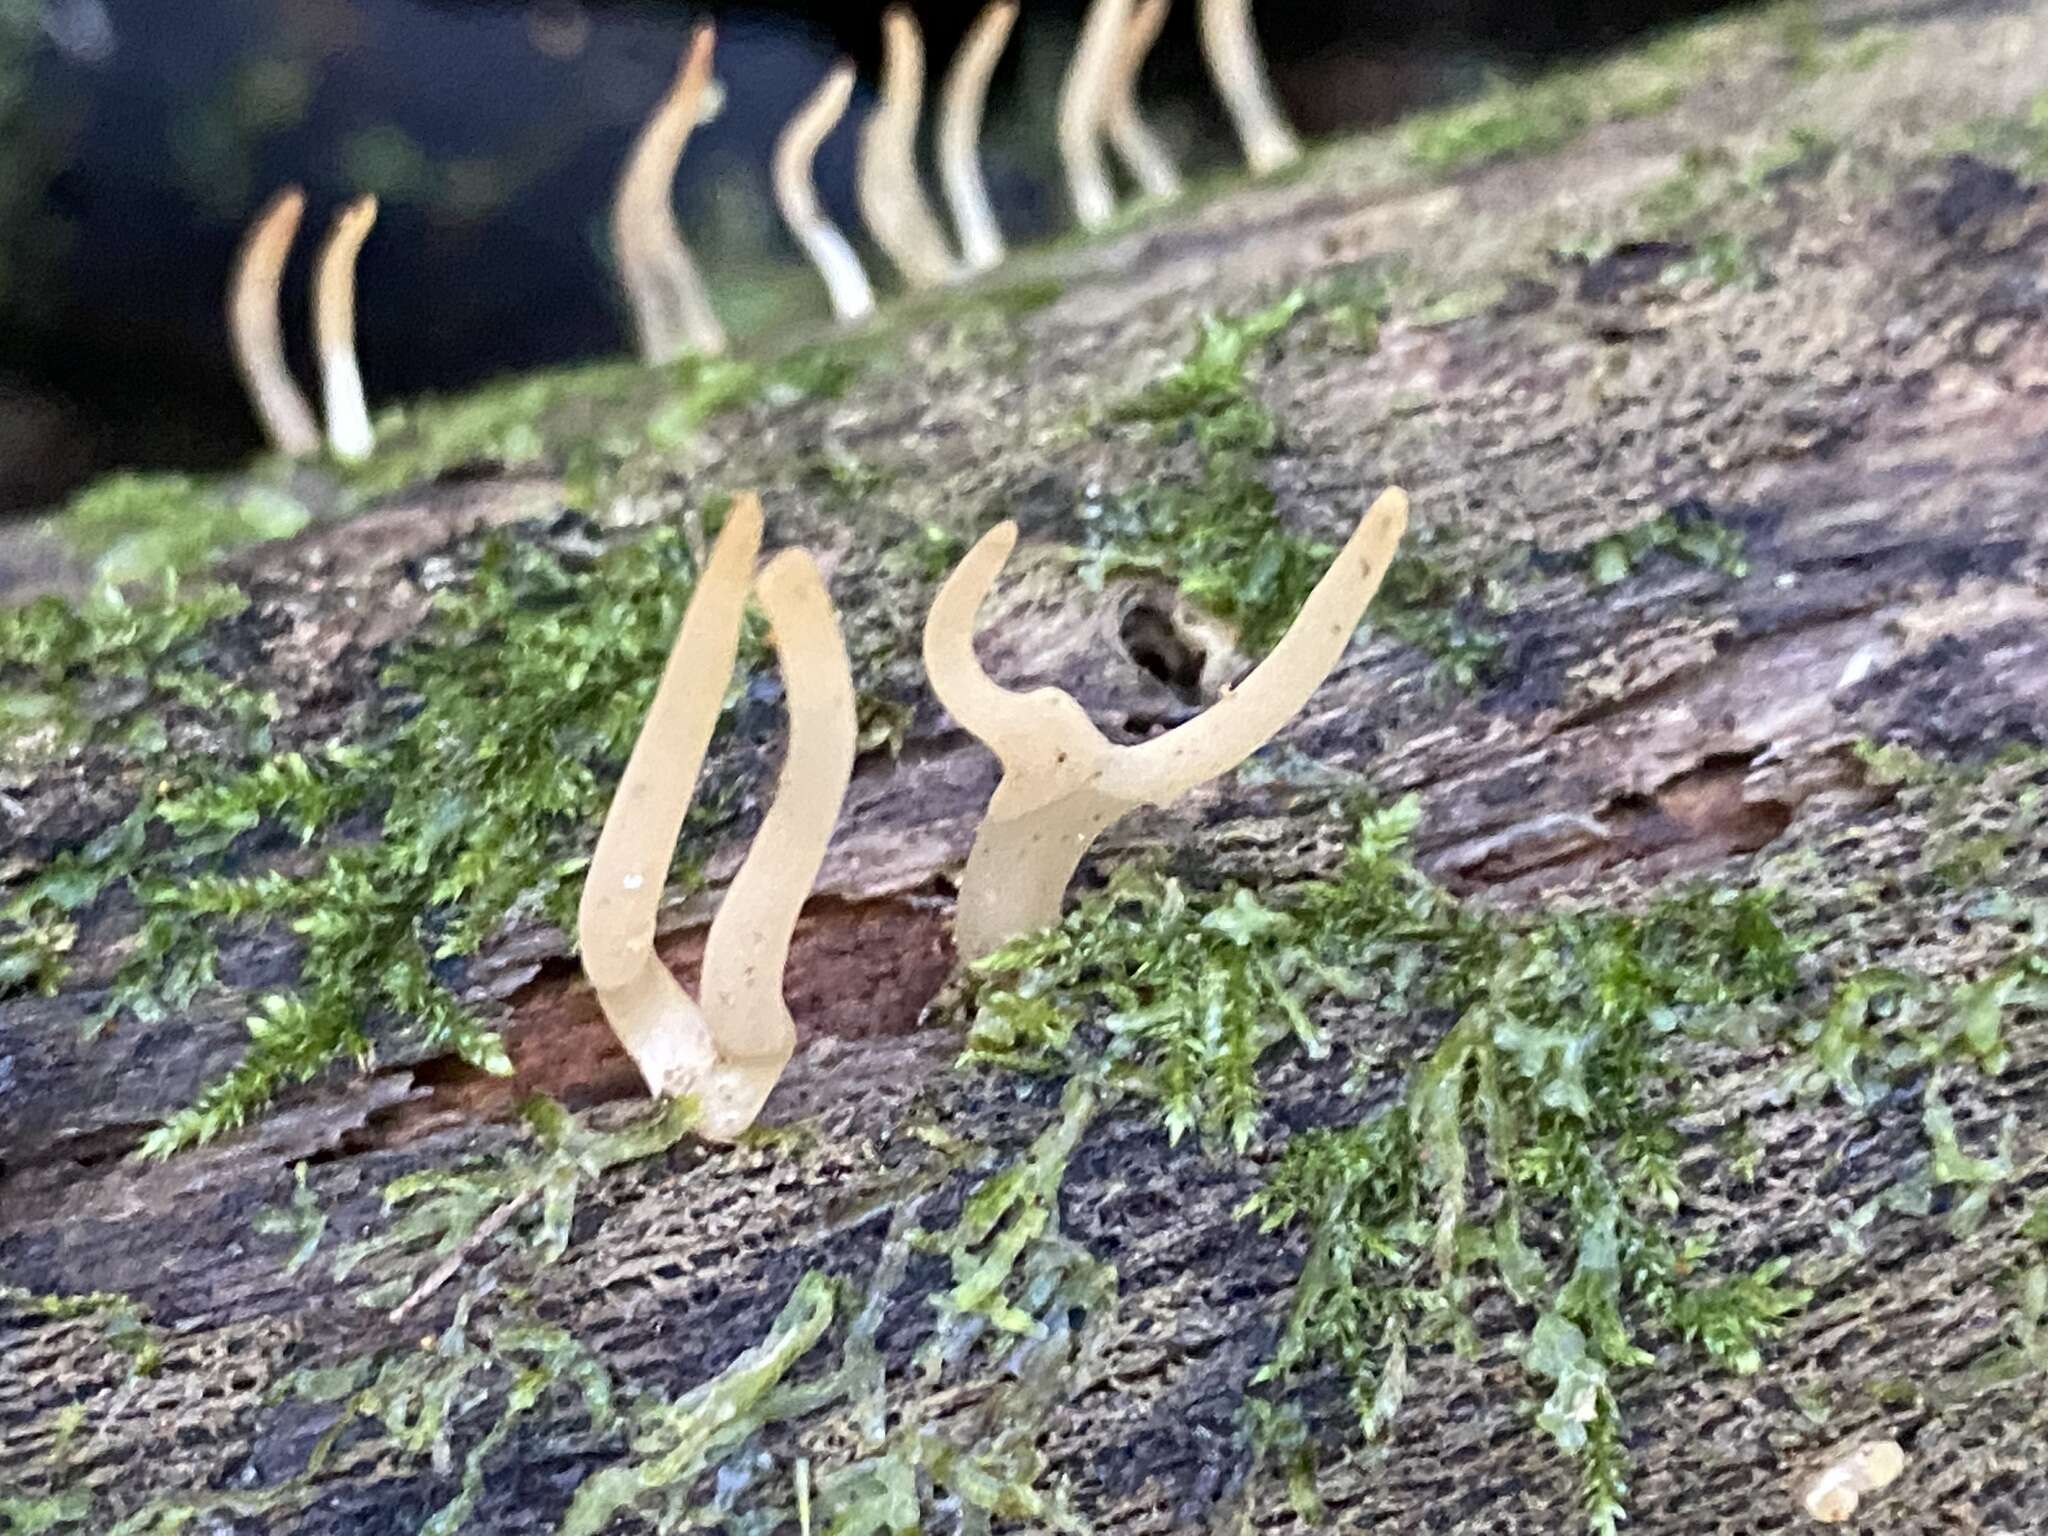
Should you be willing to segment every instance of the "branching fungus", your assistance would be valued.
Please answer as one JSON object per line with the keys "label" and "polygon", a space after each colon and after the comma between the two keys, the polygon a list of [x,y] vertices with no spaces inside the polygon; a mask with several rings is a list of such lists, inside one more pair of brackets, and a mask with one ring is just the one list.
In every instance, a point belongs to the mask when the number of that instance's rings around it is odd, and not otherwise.
{"label": "branching fungus", "polygon": [[934,692],[956,720],[995,752],[1004,770],[985,818],[978,830],[961,883],[954,938],[962,958],[982,957],[1016,935],[1058,922],[1063,893],[1087,848],[1113,820],[1142,804],[1165,804],[1244,760],[1300,710],[1336,663],[1379,586],[1406,524],[1407,499],[1400,489],[1389,489],[1376,500],[1272,651],[1246,678],[1200,717],[1135,746],[1110,744],[1070,695],[1051,687],[1020,693],[998,686],[982,669],[973,649],[974,617],[1016,543],[1016,525],[1006,522],[986,534],[963,559],[938,593],[924,630],[924,659]]}
{"label": "branching fungus", "polygon": [[738,498],[706,564],[598,840],[580,903],[579,936],[585,969],[610,1024],[654,1093],[697,1097],[700,1135],[729,1141],[752,1124],[793,1050],[796,1031],[782,999],[782,980],[793,926],[823,857],[851,772],[857,734],[850,671],[834,610],[814,561],[804,550],[788,550],[769,562],[753,586],[767,614],[788,700],[790,738],[774,801],[707,934],[699,1002],[690,998],[654,949],[655,926],[668,868],[735,662],[745,600],[763,526],[757,497]]}
{"label": "branching fungus", "polygon": [[1244,149],[1248,166],[1255,175],[1264,175],[1284,167],[1300,156],[1300,144],[1276,104],[1251,22],[1249,0],[1198,0],[1198,27],[1203,55]]}
{"label": "branching fungus", "polygon": [[355,344],[355,278],[358,253],[376,219],[379,204],[374,196],[366,195],[355,200],[335,218],[319,255],[314,282],[314,325],[328,447],[339,459],[356,460],[368,457],[374,448],[374,437],[367,409]]}
{"label": "branching fungus", "polygon": [[1171,0],[1140,0],[1131,11],[1107,86],[1103,124],[1111,146],[1147,196],[1162,199],[1176,197],[1182,189],[1181,177],[1172,155],[1143,118],[1137,99],[1138,78],[1170,11]]}
{"label": "branching fungus", "polygon": [[285,358],[280,317],[280,289],[285,265],[303,213],[305,195],[295,186],[284,189],[258,214],[244,239],[231,275],[227,305],[230,336],[236,363],[266,436],[277,450],[295,459],[318,453],[321,437],[310,406],[292,378]]}
{"label": "branching fungus", "polygon": [[897,4],[883,14],[884,60],[879,105],[862,127],[857,174],[857,195],[862,214],[871,234],[911,289],[929,288],[952,281],[960,271],[940,226],[927,201],[917,173],[915,146],[924,84],[923,43],[918,27],[908,8]]}
{"label": "branching fungus", "polygon": [[716,355],[725,349],[725,335],[673,215],[673,183],[683,148],[706,111],[715,32],[709,24],[698,26],[671,87],[653,111],[635,143],[616,187],[611,222],[613,249],[635,327],[640,354],[650,364],[668,363],[687,351]]}
{"label": "branching fungus", "polygon": [[1132,19],[1132,0],[1092,0],[1061,87],[1057,124],[1057,138],[1076,218],[1084,229],[1095,230],[1108,223],[1115,213],[1115,194],[1103,156],[1102,135],[1108,101]]}
{"label": "branching fungus", "polygon": [[960,46],[943,85],[937,143],[942,185],[960,242],[964,262],[971,272],[988,271],[1000,263],[1006,248],[986,188],[979,155],[979,142],[989,83],[1011,33],[1018,11],[1018,0],[997,0],[985,7]]}
{"label": "branching fungus", "polygon": [[856,73],[852,64],[844,61],[833,68],[787,123],[774,148],[772,178],[777,205],[787,226],[823,278],[834,313],[844,323],[870,315],[875,306],[873,290],[851,244],[825,214],[818,199],[814,178],[814,160],[819,147],[844,115],[852,95]]}

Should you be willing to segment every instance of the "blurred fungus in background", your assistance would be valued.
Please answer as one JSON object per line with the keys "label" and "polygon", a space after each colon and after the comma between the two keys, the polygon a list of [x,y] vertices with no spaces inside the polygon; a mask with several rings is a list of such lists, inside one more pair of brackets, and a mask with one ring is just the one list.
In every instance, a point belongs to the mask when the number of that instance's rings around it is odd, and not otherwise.
{"label": "blurred fungus in background", "polygon": [[[768,168],[780,128],[842,54],[861,68],[852,108],[817,152],[816,181],[825,210],[881,272],[855,213],[853,152],[879,69],[882,3],[707,7],[604,0],[0,0],[0,512],[48,505],[92,475],[116,467],[206,469],[235,464],[261,445],[223,333],[221,291],[248,219],[286,183],[306,188],[308,229],[325,229],[340,207],[365,192],[380,199],[377,233],[362,252],[358,340],[370,404],[469,385],[503,372],[629,351],[631,330],[616,298],[605,234],[608,197],[633,136],[670,81],[694,22],[715,13],[723,108],[693,135],[676,184],[676,212],[735,340],[827,316],[825,295],[774,212]],[[1291,119],[1309,139],[1373,125],[1710,6],[1699,0],[1266,0],[1253,6],[1278,92]],[[1086,0],[1032,0],[996,70],[981,148],[990,194],[1013,247],[1060,231],[1068,216],[1053,125],[1059,85]],[[1192,0],[1177,0],[1143,78],[1147,119],[1191,173],[1231,164],[1236,149],[1201,68]],[[314,377],[306,300],[317,241],[301,240],[285,276],[285,328],[295,372]],[[935,83],[980,4],[917,4]]]}

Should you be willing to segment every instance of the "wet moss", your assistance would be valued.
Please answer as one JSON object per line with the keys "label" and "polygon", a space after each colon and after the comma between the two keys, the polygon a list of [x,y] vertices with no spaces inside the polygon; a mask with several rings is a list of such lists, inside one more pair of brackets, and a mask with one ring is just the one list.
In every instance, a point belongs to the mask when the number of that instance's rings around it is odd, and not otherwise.
{"label": "wet moss", "polygon": [[211,484],[177,474],[119,474],[95,483],[70,501],[50,526],[75,555],[91,563],[94,584],[112,588],[202,566],[215,555],[258,541],[289,537],[310,521],[310,510],[286,491],[259,483]]}

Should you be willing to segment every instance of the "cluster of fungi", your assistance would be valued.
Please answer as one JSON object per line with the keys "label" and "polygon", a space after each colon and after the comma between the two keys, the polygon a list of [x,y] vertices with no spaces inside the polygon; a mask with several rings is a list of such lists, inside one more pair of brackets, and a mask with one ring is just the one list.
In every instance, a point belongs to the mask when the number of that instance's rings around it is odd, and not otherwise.
{"label": "cluster of fungi", "polygon": [[[702,572],[594,851],[577,921],[582,963],[606,1017],[654,1094],[694,1098],[701,1135],[729,1141],[752,1125],[795,1048],[781,986],[795,921],[815,880],[852,774],[857,730],[851,674],[836,614],[812,555],[788,549],[755,570],[764,527],[757,497],[736,500]],[[962,875],[954,943],[968,960],[1058,919],[1064,892],[1094,838],[1129,809],[1166,803],[1244,760],[1300,710],[1337,662],[1379,585],[1406,523],[1406,496],[1394,488],[1374,502],[1281,641],[1241,683],[1201,716],[1144,743],[1113,745],[1062,690],[1012,692],[987,677],[973,651],[974,620],[1017,540],[1008,522],[986,533],[941,587],[924,626],[925,668],[940,704],[999,757],[1003,774]],[[1018,17],[1017,0],[993,0],[968,31],[942,86],[936,139],[942,186],[959,249],[926,198],[915,161],[925,74],[921,31],[905,6],[886,11],[880,101],[860,132],[856,190],[863,222],[907,289],[931,288],[995,268],[1006,250],[979,166],[979,141],[988,85]],[[699,996],[693,999],[660,959],[653,943],[669,866],[727,688],[749,593],[764,611],[788,698],[789,743],[773,802],[707,933]],[[376,200],[362,197],[338,214],[316,266],[314,305],[326,435],[286,367],[279,314],[281,276],[305,203],[293,186],[278,194],[251,225],[229,285],[228,316],[237,363],[268,439],[284,455],[362,459],[375,448],[354,347],[355,260],[376,216]],[[701,25],[629,154],[612,202],[611,247],[644,362],[723,352],[727,339],[673,213],[672,182],[691,131],[716,108],[712,26]],[[1057,136],[1075,214],[1083,228],[1100,228],[1116,213],[1105,143],[1146,197],[1175,196],[1180,171],[1139,110],[1135,83],[1172,0],[1091,0],[1060,94]],[[815,154],[853,99],[854,66],[838,61],[793,115],[774,146],[771,178],[780,215],[824,282],[835,316],[848,323],[874,311],[874,290],[850,241],[823,213],[812,176]],[[1272,99],[1244,0],[1197,0],[1203,53],[1255,174],[1274,171],[1301,153]]]}
{"label": "cluster of fungi", "polygon": [[[932,288],[990,270],[1005,258],[1005,245],[980,171],[979,140],[988,85],[1018,16],[1018,0],[993,0],[973,23],[942,84],[936,139],[941,184],[958,240],[957,251],[925,195],[915,158],[926,74],[920,29],[907,7],[894,5],[883,16],[884,62],[877,107],[861,128],[857,168],[858,207],[872,238],[908,289]],[[286,365],[278,310],[283,269],[305,205],[302,190],[289,186],[265,206],[251,226],[230,280],[227,313],[236,361],[266,437],[277,451],[296,459],[327,450],[342,459],[362,459],[375,447],[354,348],[355,258],[376,217],[375,198],[361,197],[338,215],[319,259],[314,296],[316,340],[326,418],[325,437]],[[716,109],[712,26],[696,28],[672,85],[641,129],[616,186],[610,223],[614,259],[642,360],[656,365],[725,350],[726,335],[675,218],[671,187],[690,132]],[[1105,141],[1146,197],[1171,198],[1182,188],[1174,157],[1141,116],[1137,76],[1165,20],[1171,0],[1091,0],[1060,94],[1057,136],[1074,213],[1084,229],[1099,229],[1115,215],[1116,198],[1104,151]],[[814,155],[852,102],[855,70],[843,60],[833,66],[784,127],[773,150],[772,183],[781,218],[824,282],[834,315],[844,323],[864,318],[875,308],[874,290],[853,247],[821,208],[813,178]],[[1301,148],[1274,101],[1244,0],[1196,0],[1202,53],[1254,174],[1270,173],[1297,159]]]}
{"label": "cluster of fungi", "polygon": [[[853,686],[837,619],[812,556],[786,549],[753,574],[763,530],[758,497],[738,497],[707,560],[602,829],[581,896],[577,932],[585,970],[607,1019],[653,1094],[695,1098],[701,1136],[730,1141],[752,1125],[795,1048],[796,1031],[781,994],[793,926],[821,864],[851,776],[857,739]],[[1406,495],[1392,487],[1375,500],[1269,655],[1202,715],[1134,745],[1109,742],[1070,695],[1052,686],[1016,693],[987,676],[972,646],[976,616],[1016,543],[1016,525],[1003,522],[983,536],[942,584],[924,623],[923,658],[934,693],[956,722],[995,753],[1003,771],[960,878],[954,945],[964,959],[982,958],[1018,935],[1059,921],[1063,893],[1091,844],[1121,814],[1143,805],[1164,805],[1240,763],[1297,714],[1337,663],[1382,581],[1407,522]],[[765,612],[787,699],[789,739],[776,791],[756,837],[713,919],[705,943],[699,999],[692,999],[655,951],[657,921],[673,852],[729,682],[749,588]]]}

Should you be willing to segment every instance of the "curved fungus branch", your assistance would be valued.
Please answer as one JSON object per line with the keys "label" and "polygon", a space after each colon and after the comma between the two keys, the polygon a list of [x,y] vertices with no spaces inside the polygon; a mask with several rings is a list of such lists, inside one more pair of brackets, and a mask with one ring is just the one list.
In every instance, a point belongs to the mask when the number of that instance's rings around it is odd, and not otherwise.
{"label": "curved fungus branch", "polygon": [[950,283],[960,272],[942,229],[927,202],[917,173],[915,147],[924,83],[923,45],[919,28],[906,6],[894,5],[883,15],[884,59],[879,105],[862,127],[855,187],[862,216],[877,243],[912,290]]}
{"label": "curved fungus branch", "polygon": [[769,562],[756,580],[755,592],[767,616],[787,699],[790,736],[772,804],[710,928],[704,956],[701,997],[716,1062],[697,1092],[701,1108],[700,1133],[713,1139],[732,1140],[752,1124],[794,1050],[796,1031],[783,999],[783,979],[794,926],[820,867],[850,779],[856,746],[856,706],[850,668],[833,605],[814,560],[803,550],[786,550]]}
{"label": "curved fungus branch", "polygon": [[1017,0],[997,0],[984,8],[960,46],[942,88],[937,145],[942,186],[960,242],[964,262],[971,272],[984,272],[997,266],[1006,254],[1004,241],[987,191],[979,155],[979,143],[989,83],[1019,14]]}
{"label": "curved fungus branch", "polygon": [[835,316],[843,323],[863,318],[875,309],[874,293],[854,249],[823,211],[816,192],[813,169],[817,150],[845,114],[854,87],[855,73],[852,63],[842,62],[834,67],[788,122],[777,141],[773,155],[772,178],[777,205],[786,224],[824,280]]}
{"label": "curved fungus branch", "polygon": [[375,446],[357,358],[355,339],[355,296],[357,256],[377,217],[378,201],[372,194],[356,199],[336,217],[319,254],[314,281],[314,325],[329,449],[340,459],[357,460],[369,457]]}
{"label": "curved fungus branch", "polygon": [[1088,9],[1062,85],[1057,116],[1057,138],[1076,218],[1084,229],[1095,230],[1105,226],[1115,214],[1115,194],[1103,156],[1102,135],[1109,96],[1132,18],[1132,0],[1094,0]]}
{"label": "curved fungus branch", "polygon": [[1250,0],[1198,0],[1198,29],[1204,57],[1244,149],[1249,169],[1258,176],[1283,168],[1301,155],[1300,144],[1276,104],[1250,17]]}
{"label": "curved fungus branch", "polygon": [[934,693],[959,723],[995,751],[1003,772],[962,875],[955,927],[956,949],[965,960],[982,957],[1019,934],[1057,923],[1065,890],[1088,847],[1109,824],[1137,806],[1165,804],[1245,759],[1301,710],[1335,665],[1378,589],[1407,523],[1407,496],[1393,487],[1376,499],[1271,653],[1223,699],[1195,719],[1141,744],[1110,744],[1072,697],[1052,687],[1019,694],[990,681],[973,653],[973,618],[1015,545],[1016,527],[1006,523],[987,533],[947,579],[927,619],[923,651]]}
{"label": "curved fungus branch", "polygon": [[668,363],[689,350],[713,356],[724,351],[726,337],[675,220],[672,195],[677,166],[691,132],[706,117],[715,29],[706,24],[698,26],[672,85],[643,126],[617,184],[611,216],[612,243],[642,358],[650,364]]}
{"label": "curved fungus branch", "polygon": [[303,213],[304,193],[296,185],[280,191],[252,222],[238,253],[228,286],[227,317],[235,362],[267,438],[277,450],[294,459],[318,453],[322,439],[311,408],[291,376],[285,357],[279,307],[284,268]]}
{"label": "curved fungus branch", "polygon": [[737,498],[695,586],[675,642],[599,835],[579,901],[578,934],[582,963],[608,1021],[654,1095],[685,1093],[703,1079],[711,1062],[709,1033],[700,1010],[658,957],[654,945],[657,917],[675,847],[734,667],[746,596],[763,529],[759,499],[748,494]]}
{"label": "curved fungus branch", "polygon": [[1108,84],[1103,125],[1111,146],[1148,198],[1169,199],[1180,195],[1183,183],[1173,156],[1142,116],[1137,99],[1138,78],[1170,11],[1171,0],[1138,0],[1123,34],[1121,45]]}

